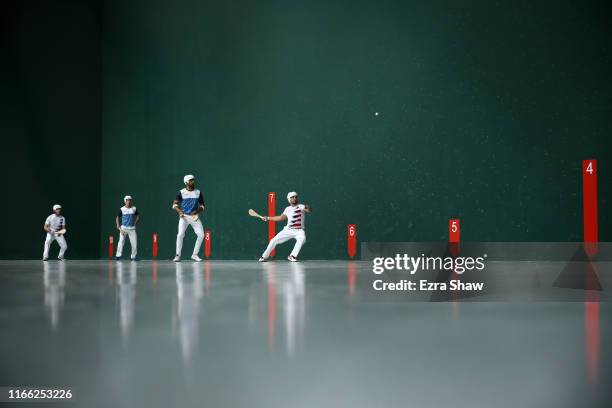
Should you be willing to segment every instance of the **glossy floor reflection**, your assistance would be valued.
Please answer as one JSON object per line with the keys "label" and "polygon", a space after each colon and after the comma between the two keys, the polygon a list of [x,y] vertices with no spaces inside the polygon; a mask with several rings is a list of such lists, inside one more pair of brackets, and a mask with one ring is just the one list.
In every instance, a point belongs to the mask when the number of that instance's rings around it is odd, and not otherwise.
{"label": "glossy floor reflection", "polygon": [[217,261],[200,263],[79,261],[56,262],[24,261],[1,261],[0,266],[0,326],[2,330],[0,358],[0,386],[40,386],[71,387],[77,400],[65,406],[84,407],[204,407],[369,407],[373,406],[534,407],[609,406],[611,317],[610,303],[596,301],[512,303],[480,302],[372,302],[361,283],[371,277],[370,263],[309,261],[295,264],[282,261],[269,263]]}

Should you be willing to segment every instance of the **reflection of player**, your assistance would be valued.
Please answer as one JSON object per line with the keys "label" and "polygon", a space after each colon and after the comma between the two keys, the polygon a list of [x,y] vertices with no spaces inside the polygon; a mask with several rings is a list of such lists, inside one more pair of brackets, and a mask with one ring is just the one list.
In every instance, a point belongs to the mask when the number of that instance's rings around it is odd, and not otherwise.
{"label": "reflection of player", "polygon": [[116,226],[120,233],[116,255],[116,260],[120,260],[125,242],[125,235],[129,237],[131,248],[131,261],[137,261],[137,242],[136,225],[139,220],[139,214],[137,208],[132,205],[132,197],[127,194],[124,198],[125,205],[120,208],[115,218]]}
{"label": "reflection of player", "polygon": [[184,234],[190,224],[197,236],[193,254],[190,258],[198,262],[203,260],[198,255],[203,240],[204,234],[203,227],[198,215],[204,210],[204,201],[201,191],[195,188],[195,177],[192,175],[185,175],[184,180],[185,188],[179,191],[174,200],[172,208],[178,213],[179,217],[178,231],[176,243],[176,254],[174,261],[179,263],[181,254]]}
{"label": "reflection of player", "polygon": [[117,290],[120,306],[119,310],[121,330],[122,332],[124,342],[126,341],[131,328],[133,327],[135,314],[135,304],[137,277],[137,267],[136,263],[131,263],[128,271],[124,271],[124,263],[117,263]]}
{"label": "reflection of player", "polygon": [[266,249],[259,260],[261,262],[266,261],[272,251],[277,245],[285,242],[291,239],[297,240],[294,247],[288,258],[288,261],[295,262],[302,246],[306,240],[305,229],[305,215],[312,212],[310,205],[298,204],[298,195],[294,192],[290,192],[287,196],[290,206],[286,207],[282,214],[278,216],[264,216],[260,218],[265,221],[287,221],[287,225],[270,241]]}
{"label": "reflection of player", "polygon": [[64,260],[64,254],[67,248],[67,244],[63,234],[66,232],[66,226],[65,219],[61,214],[62,208],[60,204],[56,204],[52,207],[54,213],[47,217],[43,228],[47,233],[44,245],[43,261],[47,261],[49,256],[49,251],[51,243],[55,240],[59,243],[60,249],[58,260]]}
{"label": "reflection of player", "polygon": [[44,270],[43,280],[45,293],[44,294],[44,301],[45,307],[49,308],[51,315],[51,323],[53,330],[57,329],[60,315],[60,311],[64,303],[65,291],[65,271],[66,263],[62,262],[55,264],[51,264],[45,261],[43,270]]}
{"label": "reflection of player", "polygon": [[183,265],[179,263],[176,265],[177,303],[176,313],[173,317],[178,325],[177,326],[183,359],[183,361],[186,366],[190,364],[199,344],[198,338],[201,304],[204,292],[203,283],[203,275],[201,267],[195,263],[192,263],[191,272],[183,271]]}

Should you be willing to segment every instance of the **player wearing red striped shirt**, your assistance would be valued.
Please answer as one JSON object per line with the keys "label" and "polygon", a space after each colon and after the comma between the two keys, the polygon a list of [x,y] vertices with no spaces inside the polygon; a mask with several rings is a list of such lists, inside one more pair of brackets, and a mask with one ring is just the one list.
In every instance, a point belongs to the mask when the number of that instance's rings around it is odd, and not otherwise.
{"label": "player wearing red striped shirt", "polygon": [[263,221],[287,221],[287,225],[270,241],[266,249],[259,260],[261,262],[266,261],[272,251],[277,245],[285,242],[291,239],[297,240],[294,247],[288,258],[289,261],[296,262],[297,258],[302,246],[306,242],[305,227],[305,221],[306,215],[312,212],[310,205],[298,204],[298,196],[296,192],[290,192],[287,196],[290,206],[286,207],[282,214],[278,216],[263,217]]}

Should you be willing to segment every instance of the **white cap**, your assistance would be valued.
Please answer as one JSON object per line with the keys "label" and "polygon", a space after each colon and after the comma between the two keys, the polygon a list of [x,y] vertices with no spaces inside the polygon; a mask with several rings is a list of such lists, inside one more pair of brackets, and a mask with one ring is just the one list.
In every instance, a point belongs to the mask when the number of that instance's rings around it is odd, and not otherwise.
{"label": "white cap", "polygon": [[54,206],[53,204],[53,211],[58,210],[56,209],[60,209],[63,207],[59,204],[55,204]]}
{"label": "white cap", "polygon": [[126,202],[128,200],[132,200],[132,197],[130,195],[126,195],[124,198],[124,202]]}
{"label": "white cap", "polygon": [[292,197],[299,195],[295,192],[289,192],[287,195],[287,199],[290,203],[291,196]]}
{"label": "white cap", "polygon": [[184,184],[187,184],[188,181],[196,178],[192,175],[185,175],[184,178]]}

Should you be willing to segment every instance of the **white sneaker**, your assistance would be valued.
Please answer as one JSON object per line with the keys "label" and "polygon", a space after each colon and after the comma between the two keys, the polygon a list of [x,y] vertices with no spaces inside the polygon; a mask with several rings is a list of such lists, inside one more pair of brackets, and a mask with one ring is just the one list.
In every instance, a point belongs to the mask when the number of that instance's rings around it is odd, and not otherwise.
{"label": "white sneaker", "polygon": [[190,258],[196,262],[202,262],[202,260],[199,256],[194,254],[195,255],[190,256],[192,257]]}
{"label": "white sneaker", "polygon": [[175,262],[180,262],[180,256],[178,255],[176,255],[173,260]]}
{"label": "white sneaker", "polygon": [[58,259],[57,257],[58,261],[64,261],[64,257],[58,257]]}
{"label": "white sneaker", "polygon": [[289,255],[288,258],[289,261],[292,262],[296,262],[298,261],[296,257],[291,255]]}
{"label": "white sneaker", "polygon": [[261,262],[266,262],[267,260],[266,258],[262,257],[260,257],[258,261]]}

